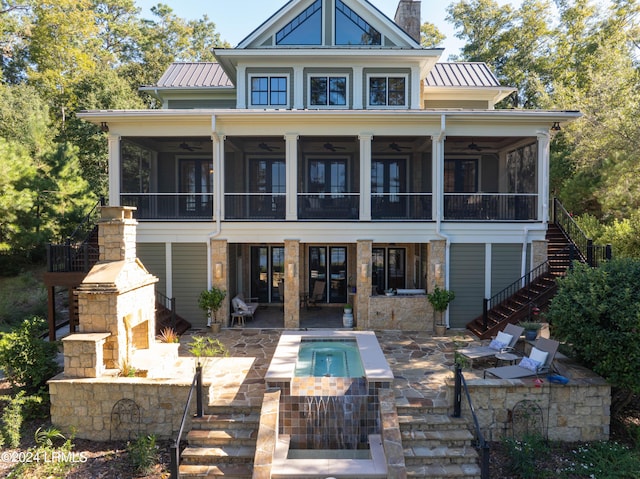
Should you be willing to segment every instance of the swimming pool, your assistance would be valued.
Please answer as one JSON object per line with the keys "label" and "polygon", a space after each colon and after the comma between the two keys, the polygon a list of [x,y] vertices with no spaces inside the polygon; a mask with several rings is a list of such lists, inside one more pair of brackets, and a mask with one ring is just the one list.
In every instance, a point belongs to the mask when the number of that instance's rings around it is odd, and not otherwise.
{"label": "swimming pool", "polygon": [[338,340],[334,339],[303,339],[300,343],[294,376],[299,377],[363,377],[365,373],[357,343],[355,339]]}

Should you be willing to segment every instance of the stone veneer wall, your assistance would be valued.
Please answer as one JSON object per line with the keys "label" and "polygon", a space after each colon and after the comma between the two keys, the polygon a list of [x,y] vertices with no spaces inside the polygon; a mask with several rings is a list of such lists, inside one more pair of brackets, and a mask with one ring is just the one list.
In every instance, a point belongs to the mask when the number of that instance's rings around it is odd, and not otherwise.
{"label": "stone veneer wall", "polygon": [[[608,384],[600,378],[571,381],[567,385],[552,384],[544,377],[542,387],[535,387],[532,379],[520,380],[480,379],[467,381],[469,392],[481,427],[486,439],[492,441],[499,440],[505,437],[512,437],[511,413],[518,402],[528,400],[536,402],[542,411],[545,431],[549,439],[563,441],[585,441],[608,440],[609,436],[611,392]],[[468,403],[463,396],[462,411],[464,417],[471,418]],[[453,387],[450,392],[453,398]]]}
{"label": "stone veneer wall", "polygon": [[433,314],[426,295],[417,295],[415,296],[370,296],[368,309],[369,313],[368,327],[373,330],[382,330],[387,329],[411,331],[433,331],[434,323]]}
{"label": "stone veneer wall", "polygon": [[[112,414],[114,407],[119,400],[126,399],[134,401],[140,408],[139,435],[155,434],[159,439],[175,438],[178,432],[192,378],[181,380],[155,380],[144,378],[65,379],[61,374],[49,382],[51,398],[51,422],[68,434],[74,429],[78,438],[100,441],[131,439],[130,432],[138,433],[133,423],[117,429],[117,420]],[[191,428],[191,418],[195,412],[195,400],[193,400],[187,418],[186,431]],[[208,404],[208,388],[204,387],[204,402]]]}

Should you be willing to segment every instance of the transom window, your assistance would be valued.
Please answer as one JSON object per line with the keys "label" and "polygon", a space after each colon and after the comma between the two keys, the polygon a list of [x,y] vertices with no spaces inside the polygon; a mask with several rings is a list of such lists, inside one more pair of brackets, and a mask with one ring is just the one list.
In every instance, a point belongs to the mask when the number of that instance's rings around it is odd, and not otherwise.
{"label": "transom window", "polygon": [[368,84],[369,88],[369,106],[382,107],[405,107],[407,104],[407,92],[406,88],[407,82],[407,78],[403,76],[370,76]]}
{"label": "transom window", "polygon": [[347,78],[343,76],[312,76],[309,81],[309,102],[310,106],[321,107],[327,107],[331,106],[340,107],[347,107]]}
{"label": "transom window", "polygon": [[288,106],[288,87],[287,89],[288,79],[286,76],[254,76],[250,78],[251,92],[251,105],[256,106]]}
{"label": "transom window", "polygon": [[340,0],[336,0],[336,5],[335,10],[336,14],[335,37],[335,45],[381,45],[381,34],[360,16],[347,6]]}
{"label": "transom window", "polygon": [[276,33],[276,45],[320,45],[322,42],[322,0],[317,0],[283,28]]}

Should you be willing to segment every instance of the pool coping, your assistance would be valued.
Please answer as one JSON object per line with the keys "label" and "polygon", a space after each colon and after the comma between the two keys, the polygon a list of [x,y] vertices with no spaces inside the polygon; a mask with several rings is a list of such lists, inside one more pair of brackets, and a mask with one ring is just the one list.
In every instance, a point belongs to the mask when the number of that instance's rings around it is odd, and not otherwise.
{"label": "pool coping", "polygon": [[374,332],[370,331],[327,330],[299,331],[284,331],[281,335],[265,377],[266,383],[287,382],[293,380],[300,345],[302,338],[343,339],[355,339],[357,343],[365,373],[365,377],[368,382],[393,382],[394,376],[381,348]]}

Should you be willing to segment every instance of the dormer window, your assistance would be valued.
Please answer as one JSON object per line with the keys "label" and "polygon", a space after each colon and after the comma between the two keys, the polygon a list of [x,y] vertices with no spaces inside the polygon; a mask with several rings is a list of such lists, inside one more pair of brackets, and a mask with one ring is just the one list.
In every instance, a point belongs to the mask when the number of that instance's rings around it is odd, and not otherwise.
{"label": "dormer window", "polygon": [[381,34],[360,16],[347,6],[340,0],[336,0],[335,13],[336,18],[335,33],[335,45],[381,45]]}
{"label": "dormer window", "polygon": [[344,76],[326,76],[314,75],[309,78],[309,107],[323,108],[346,108],[348,103],[347,94],[347,78]]}
{"label": "dormer window", "polygon": [[368,77],[368,89],[369,107],[382,108],[402,108],[407,106],[407,76],[392,76],[372,75]]}
{"label": "dormer window", "polygon": [[250,95],[250,102],[252,107],[288,107],[288,77],[280,75],[267,76],[267,75],[250,76],[250,84],[251,88]]}

